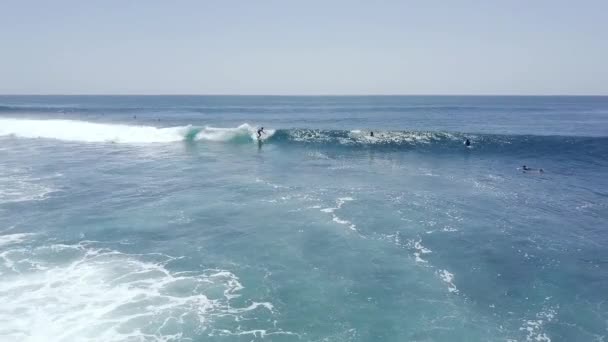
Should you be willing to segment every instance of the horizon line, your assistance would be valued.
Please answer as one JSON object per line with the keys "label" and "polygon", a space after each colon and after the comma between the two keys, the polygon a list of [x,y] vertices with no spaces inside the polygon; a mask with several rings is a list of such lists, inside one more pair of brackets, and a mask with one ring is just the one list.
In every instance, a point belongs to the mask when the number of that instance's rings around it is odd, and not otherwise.
{"label": "horizon line", "polygon": [[59,93],[16,93],[10,94],[0,94],[0,96],[219,96],[266,97],[396,97],[435,96],[454,97],[458,96],[467,97],[519,97],[608,97],[608,94],[466,94],[401,94],[241,94],[219,93],[218,94],[210,93],[206,94],[202,93],[165,94],[161,93],[150,94],[136,93],[128,93],[124,94],[120,93],[67,93],[63,94]]}

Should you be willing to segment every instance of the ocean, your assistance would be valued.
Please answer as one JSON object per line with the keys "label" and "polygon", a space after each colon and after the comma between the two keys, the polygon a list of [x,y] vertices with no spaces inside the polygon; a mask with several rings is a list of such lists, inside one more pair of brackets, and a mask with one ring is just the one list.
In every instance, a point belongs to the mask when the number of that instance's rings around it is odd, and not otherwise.
{"label": "ocean", "polygon": [[[608,325],[608,97],[377,96],[0,96],[0,341],[576,341],[607,341]],[[258,126],[266,130],[260,142],[255,136]]]}

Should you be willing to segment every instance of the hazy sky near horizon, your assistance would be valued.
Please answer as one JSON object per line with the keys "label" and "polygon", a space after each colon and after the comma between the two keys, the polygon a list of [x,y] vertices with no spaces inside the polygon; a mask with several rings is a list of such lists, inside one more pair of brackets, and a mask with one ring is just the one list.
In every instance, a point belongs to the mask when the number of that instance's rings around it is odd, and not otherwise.
{"label": "hazy sky near horizon", "polygon": [[599,94],[608,95],[608,1],[515,0],[487,1],[448,0],[394,1],[276,1],[272,0],[174,1],[148,0],[63,1],[0,0],[0,93],[9,94]]}

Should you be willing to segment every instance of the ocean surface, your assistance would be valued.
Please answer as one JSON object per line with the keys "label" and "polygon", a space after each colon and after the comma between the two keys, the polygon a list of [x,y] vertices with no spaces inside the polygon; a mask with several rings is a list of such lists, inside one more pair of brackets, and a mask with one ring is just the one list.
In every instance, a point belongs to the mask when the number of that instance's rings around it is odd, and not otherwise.
{"label": "ocean surface", "polygon": [[[171,96],[0,96],[0,341],[586,341],[608,341],[608,97],[375,96],[365,97]],[[266,133],[259,143],[255,137],[256,128],[264,126]],[[523,172],[523,164],[534,170]]]}

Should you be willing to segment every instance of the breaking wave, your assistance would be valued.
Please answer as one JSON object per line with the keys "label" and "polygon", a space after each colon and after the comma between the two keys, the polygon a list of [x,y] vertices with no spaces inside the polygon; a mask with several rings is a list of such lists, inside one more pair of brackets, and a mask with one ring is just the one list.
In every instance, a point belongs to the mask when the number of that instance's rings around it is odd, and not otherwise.
{"label": "breaking wave", "polygon": [[160,128],[149,126],[135,126],[120,124],[110,124],[94,123],[82,121],[66,120],[43,120],[21,119],[0,119],[0,136],[13,136],[21,138],[39,138],[54,139],[66,141],[93,142],[140,143],[151,143],[155,142],[164,143],[179,141],[184,139],[192,128],[188,126],[182,127]]}
{"label": "breaking wave", "polygon": [[[290,129],[265,130],[266,134],[262,136],[262,140],[273,144],[327,145],[345,147],[407,149],[445,151],[507,153],[512,152],[549,153],[574,153],[578,155],[608,156],[608,137],[541,136],[533,135],[472,134],[452,132],[396,131],[375,131],[373,136],[369,130],[334,130],[296,128]],[[172,127],[156,127],[152,126],[100,123],[72,120],[45,120],[1,118],[0,123],[0,136],[9,136],[21,138],[40,138],[92,143],[128,143],[135,144],[158,143],[168,143],[184,141],[197,142],[216,142],[249,143],[257,141],[256,134],[256,127],[245,123],[237,127],[222,128],[210,126],[197,127],[192,125]],[[465,147],[462,143],[467,139],[471,140],[471,146]]]}
{"label": "breaking wave", "polygon": [[[69,120],[45,120],[23,119],[0,119],[0,136],[12,136],[22,138],[40,138],[92,143],[101,143],[105,142],[118,143],[167,143],[183,141],[253,141],[256,136],[255,128],[246,123],[235,128],[218,128],[209,126],[197,127],[190,125],[184,126],[160,128],[152,126],[142,126],[119,124],[96,123],[83,121]],[[270,137],[275,132],[269,129],[263,139]]]}

